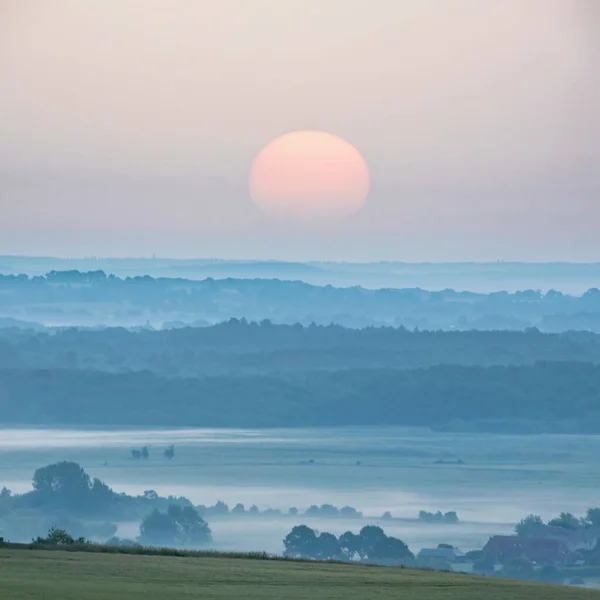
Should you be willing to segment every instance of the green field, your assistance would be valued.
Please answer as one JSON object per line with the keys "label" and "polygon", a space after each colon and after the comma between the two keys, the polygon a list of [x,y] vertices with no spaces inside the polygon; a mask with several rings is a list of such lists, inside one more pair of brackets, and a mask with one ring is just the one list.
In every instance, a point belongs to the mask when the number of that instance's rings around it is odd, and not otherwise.
{"label": "green field", "polygon": [[178,557],[59,551],[0,549],[0,598],[14,600],[151,600],[208,599],[305,600],[362,600],[366,599],[437,600],[517,600],[524,599],[555,600],[600,599],[600,593],[567,587],[549,586],[506,580],[481,578],[464,575],[391,568],[301,562],[201,557]]}

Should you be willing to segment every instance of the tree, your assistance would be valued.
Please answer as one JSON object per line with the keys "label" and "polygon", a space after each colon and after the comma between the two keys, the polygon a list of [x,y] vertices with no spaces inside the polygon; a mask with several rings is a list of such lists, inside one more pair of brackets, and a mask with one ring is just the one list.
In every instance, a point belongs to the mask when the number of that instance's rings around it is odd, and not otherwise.
{"label": "tree", "polygon": [[384,562],[388,563],[393,562],[400,562],[414,559],[414,556],[405,543],[400,539],[390,536],[384,536],[378,540],[372,554],[368,556],[368,559],[377,562]]}
{"label": "tree", "polygon": [[386,536],[382,528],[374,525],[367,525],[362,528],[359,533],[360,543],[360,553],[363,560],[374,558],[377,551],[378,546]]}
{"label": "tree", "polygon": [[319,516],[324,517],[335,517],[339,516],[339,510],[334,506],[330,504],[323,504],[318,510]]}
{"label": "tree", "polygon": [[589,508],[586,514],[586,521],[591,525],[595,527],[600,526],[600,508]]}
{"label": "tree", "polygon": [[566,513],[562,512],[558,517],[551,520],[548,524],[550,526],[560,527],[573,530],[579,529],[583,527],[582,521],[571,513]]}
{"label": "tree", "polygon": [[141,450],[141,457],[144,459],[148,459],[149,457],[149,453],[148,446],[143,446]]}
{"label": "tree", "polygon": [[211,509],[212,514],[217,515],[225,515],[229,513],[229,508],[227,504],[225,502],[221,501],[217,501],[217,502]]}
{"label": "tree", "polygon": [[341,558],[342,553],[340,544],[336,536],[327,532],[323,532],[318,537],[316,541],[316,549],[315,558],[322,560],[329,560]]}
{"label": "tree", "polygon": [[238,502],[231,510],[231,514],[245,514],[245,508],[243,504],[239,503]]}
{"label": "tree", "polygon": [[88,507],[90,512],[99,512],[106,511],[114,501],[115,495],[114,491],[106,484],[97,478],[93,478],[88,496]]}
{"label": "tree", "polygon": [[89,498],[91,485],[90,478],[78,463],[64,461],[36,469],[33,478],[33,489],[44,504],[50,503],[67,508],[85,509],[85,503]]}
{"label": "tree", "polygon": [[362,528],[359,534],[359,545],[358,554],[363,561],[384,562],[395,562],[414,558],[407,545],[397,538],[386,536],[382,528],[374,525],[370,525]]}
{"label": "tree", "polygon": [[525,537],[531,535],[535,530],[544,525],[544,523],[541,517],[531,514],[526,517],[520,520],[515,527],[515,532],[518,534],[516,535]]}
{"label": "tree", "polygon": [[357,511],[354,507],[346,506],[340,509],[340,516],[347,518],[358,518],[362,517],[362,513],[359,511]]}
{"label": "tree", "polygon": [[299,525],[292,528],[289,534],[284,538],[284,555],[293,558],[316,558],[317,552],[317,537],[315,531],[307,526],[303,525]]}
{"label": "tree", "polygon": [[359,536],[349,531],[341,535],[339,538],[340,547],[342,555],[345,560],[352,561],[362,558],[360,554],[361,546],[361,541]]}
{"label": "tree", "polygon": [[141,521],[139,541],[143,544],[161,546],[196,546],[203,545],[212,541],[210,529],[208,525],[193,507],[187,506],[170,505],[166,513],[155,509]]}
{"label": "tree", "polygon": [[172,444],[166,448],[164,452],[164,457],[168,459],[168,460],[172,460],[175,456],[175,452],[174,445]]}
{"label": "tree", "polygon": [[178,536],[178,543],[185,546],[194,546],[203,545],[211,542],[212,538],[209,526],[193,507],[189,506],[169,505],[167,515],[177,524],[179,529]]}
{"label": "tree", "polygon": [[141,543],[149,545],[162,546],[167,546],[176,544],[179,531],[177,524],[171,519],[167,513],[160,512],[158,509],[155,509],[143,519],[140,525],[140,534],[139,539]]}

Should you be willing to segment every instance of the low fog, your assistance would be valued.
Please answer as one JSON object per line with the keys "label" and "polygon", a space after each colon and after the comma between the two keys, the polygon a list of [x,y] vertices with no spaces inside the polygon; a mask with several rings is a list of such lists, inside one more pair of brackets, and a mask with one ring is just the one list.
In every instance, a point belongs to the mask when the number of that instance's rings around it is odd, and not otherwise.
{"label": "low fog", "polygon": [[[420,549],[450,542],[465,551],[481,548],[491,535],[510,534],[516,522],[531,512],[548,519],[565,510],[582,515],[595,502],[595,479],[581,480],[579,474],[591,464],[599,448],[595,437],[584,444],[558,436],[539,438],[497,436],[484,452],[481,436],[433,435],[421,429],[326,429],[324,430],[124,430],[9,429],[0,432],[4,463],[1,485],[10,490],[16,503],[9,509],[8,491],[2,493],[4,517],[0,517],[0,530],[17,542],[44,534],[50,525],[69,527],[77,534],[102,542],[114,535],[134,541],[140,534],[140,523],[153,507],[188,500],[203,516],[212,531],[211,549],[282,553],[284,538],[294,526],[302,524],[338,535],[348,531],[357,532],[366,525],[376,525],[407,543],[415,555]],[[32,512],[35,496],[25,504],[17,495],[31,493],[33,471],[62,460],[79,463],[91,477],[100,479],[116,492],[138,499],[128,508],[74,510],[60,503],[42,504]],[[148,457],[135,457],[135,451],[147,447]],[[173,445],[175,457],[168,459],[164,451]],[[456,519],[434,516],[456,513]],[[576,498],[572,493],[574,484],[579,490]]]}

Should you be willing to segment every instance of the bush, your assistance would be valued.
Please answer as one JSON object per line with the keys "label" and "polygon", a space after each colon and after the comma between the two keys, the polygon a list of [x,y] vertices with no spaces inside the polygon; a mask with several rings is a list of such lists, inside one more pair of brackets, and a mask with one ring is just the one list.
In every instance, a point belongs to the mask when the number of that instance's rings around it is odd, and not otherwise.
{"label": "bush", "polygon": [[36,544],[47,545],[56,545],[60,546],[65,545],[84,544],[89,543],[82,537],[75,539],[69,533],[64,530],[52,527],[45,538],[41,537],[37,537],[33,542]]}
{"label": "bush", "polygon": [[495,569],[495,565],[493,560],[483,557],[479,557],[473,564],[473,573],[478,574],[484,575],[488,575],[494,573]]}
{"label": "bush", "polygon": [[547,583],[561,584],[564,580],[564,575],[553,565],[549,564],[542,567],[539,572],[539,577],[540,581]]}

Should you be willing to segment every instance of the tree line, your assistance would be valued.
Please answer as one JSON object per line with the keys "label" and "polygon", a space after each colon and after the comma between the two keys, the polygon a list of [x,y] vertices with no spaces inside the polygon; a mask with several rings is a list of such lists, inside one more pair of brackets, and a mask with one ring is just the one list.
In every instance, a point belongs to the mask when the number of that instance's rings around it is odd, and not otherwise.
{"label": "tree line", "polygon": [[309,370],[335,370],[353,368],[424,368],[440,364],[452,364],[466,366],[531,365],[538,361],[553,360],[591,362],[600,365],[600,335],[582,332],[546,334],[534,329],[521,332],[501,331],[410,331],[405,328],[381,327],[353,329],[335,325],[324,326],[276,325],[269,321],[251,322],[241,319],[231,319],[213,326],[164,330],[128,330],[124,328],[89,330],[72,328],[42,331],[0,328],[0,364],[5,368],[83,369],[116,372],[147,370],[166,376],[199,376],[229,374],[291,373]]}
{"label": "tree line", "polygon": [[458,430],[472,428],[487,431],[513,431],[596,433],[600,431],[600,367],[589,363],[541,362],[531,366],[468,367],[445,365],[413,370],[376,369],[270,375],[191,378],[162,377],[147,371],[120,373],[60,369],[38,370],[0,369],[0,388],[4,423],[189,426],[208,427],[271,427],[369,425],[396,425]]}
{"label": "tree line", "polygon": [[306,558],[322,560],[356,561],[389,564],[402,564],[413,560],[414,556],[406,544],[399,539],[385,534],[381,527],[373,525],[364,526],[357,535],[349,531],[337,537],[333,534],[326,532],[319,533],[305,525],[300,525],[293,528],[284,540],[284,555],[291,558]]}
{"label": "tree line", "polygon": [[[275,508],[260,509],[255,505],[247,507],[240,502],[231,507],[221,501],[209,506],[203,504],[195,506],[188,498],[171,496],[163,497],[153,490],[147,490],[137,496],[116,492],[99,478],[92,477],[76,462],[62,461],[35,469],[32,480],[32,491],[15,495],[7,487],[0,488],[0,536],[15,541],[27,541],[50,529],[61,532],[67,531],[75,539],[111,540],[115,544],[134,543],[183,547],[193,547],[211,541],[211,531],[203,519],[217,517],[260,517],[269,518],[284,517],[293,518],[362,519],[364,514],[352,506],[337,507],[331,504],[311,505],[303,511],[291,506],[286,512]],[[113,522],[140,521],[140,534],[137,540],[119,540],[114,537],[117,529]],[[50,537],[49,543],[61,543],[57,534]],[[392,519],[391,514],[387,513],[381,518]]]}
{"label": "tree line", "polygon": [[592,528],[600,530],[600,508],[589,508],[584,516],[578,517],[570,512],[562,512],[557,516],[551,519],[547,523],[538,515],[530,514],[519,521],[515,527],[515,532],[520,536],[527,537],[535,534],[546,527],[557,527],[568,530],[592,529]]}

